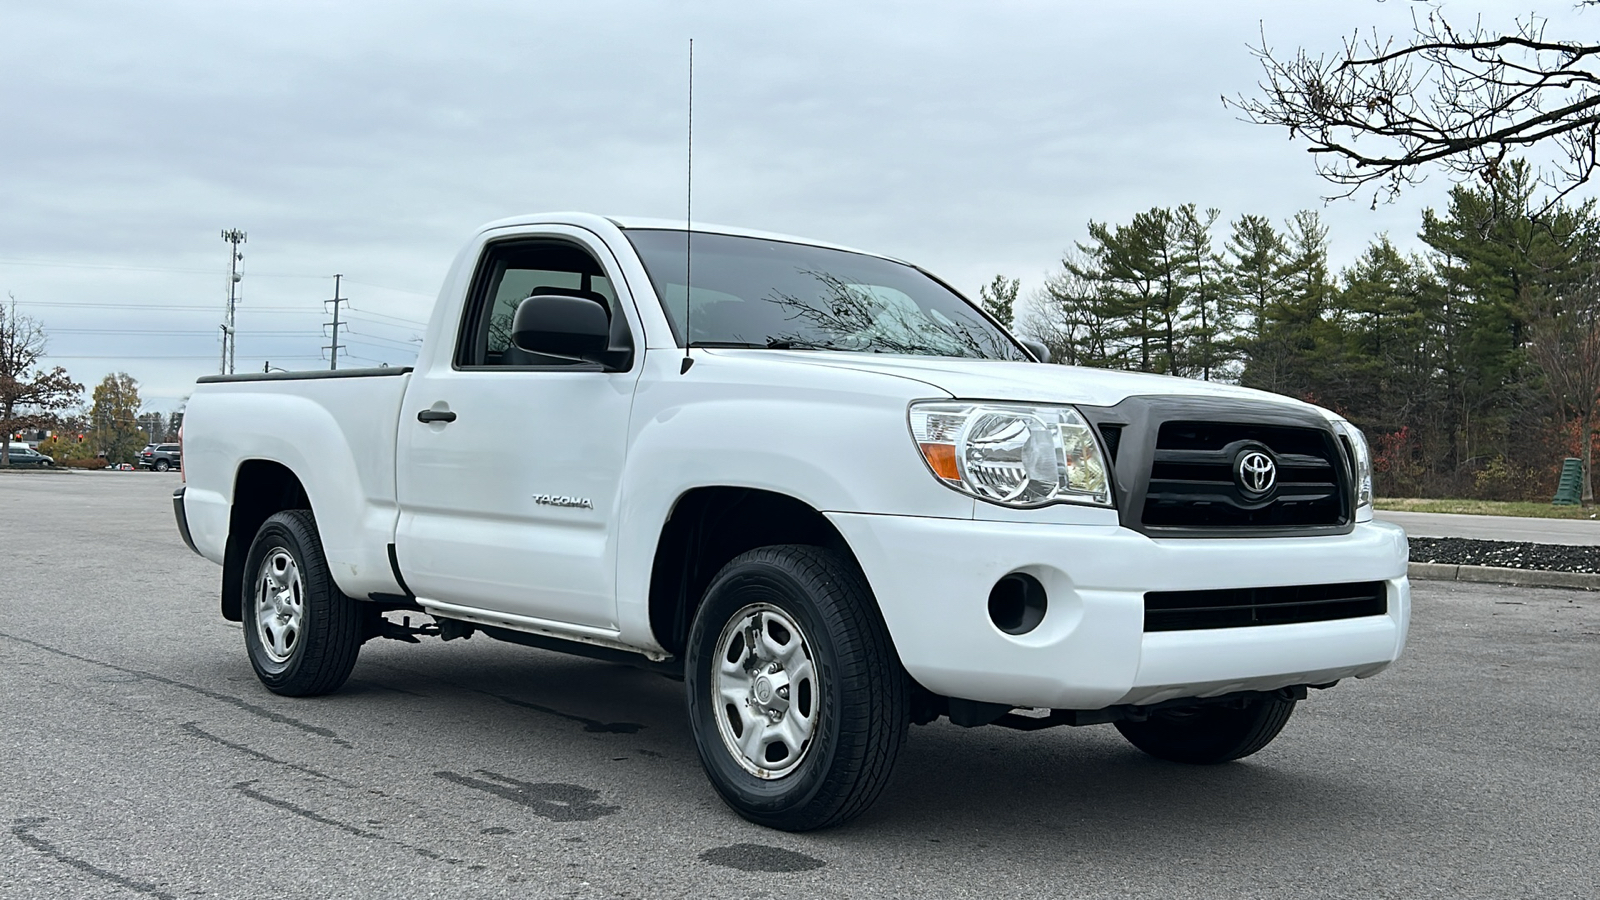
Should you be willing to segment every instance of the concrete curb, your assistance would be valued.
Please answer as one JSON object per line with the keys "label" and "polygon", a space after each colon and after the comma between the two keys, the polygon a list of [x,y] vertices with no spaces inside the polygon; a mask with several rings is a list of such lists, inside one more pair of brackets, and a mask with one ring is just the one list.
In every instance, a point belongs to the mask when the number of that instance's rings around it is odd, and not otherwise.
{"label": "concrete curb", "polygon": [[1455,581],[1512,585],[1532,587],[1563,588],[1600,591],[1600,574],[1524,569],[1501,567],[1423,563],[1409,563],[1408,574],[1411,579]]}

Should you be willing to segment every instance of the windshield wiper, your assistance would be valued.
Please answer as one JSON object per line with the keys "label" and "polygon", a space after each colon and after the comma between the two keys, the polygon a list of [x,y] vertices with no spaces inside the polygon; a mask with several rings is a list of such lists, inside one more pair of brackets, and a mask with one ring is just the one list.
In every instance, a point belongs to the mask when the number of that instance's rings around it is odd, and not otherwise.
{"label": "windshield wiper", "polygon": [[800,350],[841,350],[846,349],[834,345],[777,339],[772,339],[765,342],[739,341],[694,341],[689,344],[690,348],[757,349]]}

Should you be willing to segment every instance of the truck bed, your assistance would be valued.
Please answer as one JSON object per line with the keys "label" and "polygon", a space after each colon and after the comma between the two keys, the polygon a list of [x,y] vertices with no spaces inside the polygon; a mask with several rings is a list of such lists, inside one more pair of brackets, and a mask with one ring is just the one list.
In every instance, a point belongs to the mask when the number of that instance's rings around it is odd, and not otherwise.
{"label": "truck bed", "polygon": [[411,369],[407,367],[202,377],[185,410],[186,455],[194,454],[195,463],[186,467],[186,501],[190,529],[197,551],[218,564],[225,560],[236,478],[244,465],[282,465],[303,481],[307,495],[329,498],[318,506],[319,526],[329,567],[343,591],[353,596],[402,591],[386,558],[396,522],[395,453],[396,430]]}

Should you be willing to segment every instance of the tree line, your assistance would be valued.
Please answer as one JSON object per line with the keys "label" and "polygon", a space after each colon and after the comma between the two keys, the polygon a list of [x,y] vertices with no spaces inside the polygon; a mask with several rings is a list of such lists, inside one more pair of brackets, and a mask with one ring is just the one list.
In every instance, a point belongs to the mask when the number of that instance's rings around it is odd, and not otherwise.
{"label": "tree line", "polygon": [[1328,406],[1364,429],[1374,447],[1377,491],[1388,496],[1449,496],[1491,499],[1550,499],[1562,457],[1581,456],[1588,471],[1600,386],[1600,222],[1593,204],[1537,200],[1529,167],[1512,161],[1475,184],[1455,186],[1445,210],[1424,212],[1419,230],[1423,253],[1402,253],[1385,234],[1375,237],[1359,257],[1336,270],[1329,258],[1328,230],[1315,211],[1301,211],[1282,224],[1248,213],[1224,223],[1219,211],[1189,204],[1140,212],[1124,223],[1092,222],[1039,290],[1019,303],[1016,280],[1000,277],[979,292],[984,305],[1022,334],[1048,345],[1055,362],[1234,382]]}

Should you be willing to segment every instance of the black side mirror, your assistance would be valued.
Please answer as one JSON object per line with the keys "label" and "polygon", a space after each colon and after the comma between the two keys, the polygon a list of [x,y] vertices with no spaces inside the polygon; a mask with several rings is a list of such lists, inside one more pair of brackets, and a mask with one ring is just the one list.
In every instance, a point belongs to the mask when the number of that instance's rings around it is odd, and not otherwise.
{"label": "black side mirror", "polygon": [[1043,363],[1047,363],[1051,362],[1052,355],[1048,347],[1041,342],[1025,338],[1018,338],[1019,342],[1036,357],[1039,362]]}
{"label": "black side mirror", "polygon": [[631,362],[631,346],[613,350],[611,346],[612,323],[605,307],[588,297],[551,293],[530,296],[520,303],[513,317],[511,338],[516,347],[527,352],[586,360],[613,369],[625,369]]}

